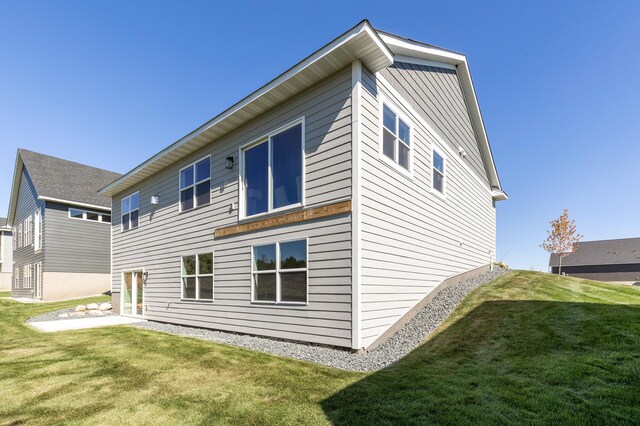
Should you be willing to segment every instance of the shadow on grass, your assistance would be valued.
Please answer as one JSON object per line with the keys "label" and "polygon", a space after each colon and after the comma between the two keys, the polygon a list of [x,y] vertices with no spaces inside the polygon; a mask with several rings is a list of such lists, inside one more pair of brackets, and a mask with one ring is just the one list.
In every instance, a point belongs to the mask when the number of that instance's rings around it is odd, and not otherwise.
{"label": "shadow on grass", "polygon": [[372,374],[321,402],[326,415],[335,424],[461,424],[512,423],[613,424],[636,423],[640,416],[640,307],[631,305],[533,301],[489,301],[482,304],[452,324],[393,366]]}

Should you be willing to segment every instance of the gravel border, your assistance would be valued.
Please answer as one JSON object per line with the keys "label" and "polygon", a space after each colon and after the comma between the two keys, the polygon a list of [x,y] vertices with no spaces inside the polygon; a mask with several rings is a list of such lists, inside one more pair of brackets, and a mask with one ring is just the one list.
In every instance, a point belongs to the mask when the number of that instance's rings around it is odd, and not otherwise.
{"label": "gravel border", "polygon": [[60,318],[59,315],[66,313],[74,312],[76,307],[71,307],[73,308],[68,308],[49,312],[33,317],[27,319],[24,323],[29,323],[45,321],[62,321],[74,319],[89,318],[97,318],[111,316],[113,315],[113,311],[103,311],[104,315],[98,316],[89,315],[73,317],[68,317]]}
{"label": "gravel border", "polygon": [[374,349],[363,353],[354,353],[347,350],[278,340],[255,336],[148,321],[134,324],[133,327],[187,337],[191,337],[236,346],[280,356],[298,359],[350,371],[376,371],[393,364],[413,350],[429,336],[451,313],[459,303],[473,290],[506,273],[506,270],[497,269],[443,289],[408,323],[389,339]]}

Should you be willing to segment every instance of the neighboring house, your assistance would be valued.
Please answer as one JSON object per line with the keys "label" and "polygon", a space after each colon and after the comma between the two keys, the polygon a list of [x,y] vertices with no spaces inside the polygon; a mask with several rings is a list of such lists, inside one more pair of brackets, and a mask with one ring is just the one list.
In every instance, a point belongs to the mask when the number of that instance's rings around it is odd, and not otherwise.
{"label": "neighboring house", "polygon": [[13,261],[12,252],[12,230],[7,224],[6,218],[0,217],[0,291],[10,291],[11,287],[12,265]]}
{"label": "neighboring house", "polygon": [[496,230],[495,201],[504,199],[464,55],[374,30],[365,20],[283,74],[101,190],[113,198],[112,251],[112,286],[114,306],[126,315],[136,315],[151,320],[358,349],[378,344],[440,284],[461,274],[486,271],[494,258]]}
{"label": "neighboring house", "polygon": [[24,297],[48,300],[57,300],[99,294],[109,290],[110,260],[110,198],[97,194],[98,189],[120,176],[116,173],[25,150],[18,149],[9,206],[8,223],[13,228],[13,281],[11,290],[14,297]]}
{"label": "neighboring house", "polygon": [[[582,278],[610,282],[640,282],[640,238],[625,238],[608,240],[579,242],[575,252],[562,258],[562,264],[561,273]],[[559,273],[560,258],[553,253],[550,257],[551,272],[555,274]]]}

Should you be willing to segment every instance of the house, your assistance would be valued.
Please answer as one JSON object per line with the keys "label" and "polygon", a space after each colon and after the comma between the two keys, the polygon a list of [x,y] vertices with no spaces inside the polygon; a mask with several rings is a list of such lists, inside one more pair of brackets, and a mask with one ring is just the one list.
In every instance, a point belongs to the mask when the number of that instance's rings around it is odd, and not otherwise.
{"label": "house", "polygon": [[50,301],[106,293],[110,287],[110,198],[98,194],[97,190],[120,176],[116,173],[18,148],[15,165],[7,223],[13,228],[13,271],[12,296],[40,299]]}
{"label": "house", "polygon": [[6,218],[0,217],[0,292],[11,291],[11,286],[12,264],[13,263],[12,254],[12,230],[7,224]]}
{"label": "house", "polygon": [[[574,253],[562,258],[561,269],[562,274],[588,279],[611,282],[640,282],[640,238],[625,238],[623,239],[616,239],[580,242]],[[549,263],[552,273],[559,274],[560,259],[556,254],[551,254]]]}
{"label": "house", "polygon": [[504,198],[464,55],[376,30],[365,20],[250,95],[103,188],[99,193],[112,197],[112,290],[114,306],[124,315],[140,316],[150,320],[357,349],[369,348],[381,342],[441,284],[489,269],[495,255],[496,227],[495,201]]}

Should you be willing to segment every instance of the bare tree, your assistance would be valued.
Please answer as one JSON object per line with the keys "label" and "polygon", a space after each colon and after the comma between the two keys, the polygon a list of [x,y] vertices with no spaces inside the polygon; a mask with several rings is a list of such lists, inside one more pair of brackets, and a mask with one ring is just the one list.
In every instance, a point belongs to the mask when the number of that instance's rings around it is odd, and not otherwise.
{"label": "bare tree", "polygon": [[557,219],[551,221],[551,230],[546,232],[548,233],[547,239],[540,245],[543,249],[552,254],[556,254],[559,258],[559,267],[558,274],[561,275],[562,259],[570,254],[574,253],[578,247],[578,243],[583,236],[576,233],[576,229],[575,220],[570,220],[568,216],[568,210],[564,208],[564,213]]}

